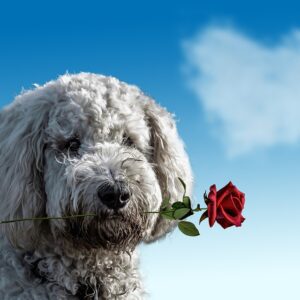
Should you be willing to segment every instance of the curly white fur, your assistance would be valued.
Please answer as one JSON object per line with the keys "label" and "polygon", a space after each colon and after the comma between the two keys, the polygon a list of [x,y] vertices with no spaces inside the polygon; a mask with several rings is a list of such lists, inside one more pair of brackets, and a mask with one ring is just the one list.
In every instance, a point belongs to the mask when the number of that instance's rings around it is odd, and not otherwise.
{"label": "curly white fur", "polygon": [[[192,184],[190,165],[181,140],[178,136],[175,123],[170,113],[142,93],[137,87],[123,83],[114,78],[85,73],[74,75],[67,74],[33,90],[24,92],[0,112],[0,220],[45,216],[59,216],[84,213],[96,213],[97,217],[40,221],[26,221],[0,225],[0,299],[143,299],[145,295],[138,270],[138,260],[136,247],[139,243],[154,241],[172,230],[174,224],[154,214],[145,214],[144,211],[157,211],[164,196],[170,195],[173,201],[179,199],[183,191],[177,177],[183,178],[190,189]],[[130,192],[129,202],[117,211],[109,208],[102,203],[96,192],[117,181],[124,181]],[[75,138],[79,148],[74,152],[69,145]]]}

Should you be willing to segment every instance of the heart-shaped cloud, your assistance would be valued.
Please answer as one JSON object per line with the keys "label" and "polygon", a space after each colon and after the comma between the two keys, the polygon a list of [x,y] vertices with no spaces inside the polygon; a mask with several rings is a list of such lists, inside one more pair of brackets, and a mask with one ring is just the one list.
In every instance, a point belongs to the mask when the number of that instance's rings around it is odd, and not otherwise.
{"label": "heart-shaped cloud", "polygon": [[208,116],[212,120],[219,138],[224,142],[228,155],[233,156],[247,153],[255,149],[278,144],[289,144],[296,143],[300,138],[300,31],[295,30],[281,39],[280,43],[270,46],[264,45],[246,36],[231,28],[225,28],[213,26],[201,31],[193,38],[183,43],[187,66],[189,83],[201,102]]}

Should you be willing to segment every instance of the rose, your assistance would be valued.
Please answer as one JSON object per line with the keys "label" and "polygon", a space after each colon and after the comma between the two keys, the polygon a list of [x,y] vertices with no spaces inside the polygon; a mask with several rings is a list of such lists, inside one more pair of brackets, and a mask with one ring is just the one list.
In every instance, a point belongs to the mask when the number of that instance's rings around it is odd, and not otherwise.
{"label": "rose", "polygon": [[205,211],[200,217],[199,224],[207,218],[209,222],[210,227],[212,227],[216,221],[225,229],[231,226],[241,226],[241,224],[246,219],[241,215],[245,202],[245,194],[240,191],[230,182],[218,192],[215,185],[211,185],[208,197],[205,191],[204,200],[207,206],[206,208],[197,204],[195,208],[192,209],[190,197],[186,195],[186,186],[184,182],[181,178],[178,178],[182,185],[184,190],[182,201],[171,202],[170,196],[164,199],[159,211],[148,211],[144,213],[158,213],[162,217],[169,220],[178,221],[177,225],[180,231],[185,234],[191,236],[199,236],[199,231],[192,222],[185,221],[185,219],[197,212]]}
{"label": "rose", "polygon": [[242,211],[244,207],[245,201],[245,194],[240,191],[230,182],[217,192],[216,185],[212,185],[210,188],[210,191],[207,197],[205,197],[205,201],[207,205],[207,214],[209,221],[210,228],[212,227],[216,221],[225,229],[228,227],[235,225],[236,226],[240,226],[245,219],[242,215]]}

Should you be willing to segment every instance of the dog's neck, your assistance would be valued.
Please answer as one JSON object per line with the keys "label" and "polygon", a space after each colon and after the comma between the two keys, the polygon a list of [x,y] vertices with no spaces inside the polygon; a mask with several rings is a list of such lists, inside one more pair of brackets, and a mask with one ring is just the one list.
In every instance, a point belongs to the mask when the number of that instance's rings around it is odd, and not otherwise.
{"label": "dog's neck", "polygon": [[138,270],[138,266],[137,251],[125,252],[110,251],[103,249],[82,249],[71,243],[59,244],[56,240],[56,244],[52,242],[44,243],[36,250],[31,252],[27,252],[24,256],[24,260],[30,267],[35,276],[40,277],[42,282],[49,282],[58,284],[70,294],[74,295],[79,299],[128,299],[125,297],[136,289],[141,289]]}

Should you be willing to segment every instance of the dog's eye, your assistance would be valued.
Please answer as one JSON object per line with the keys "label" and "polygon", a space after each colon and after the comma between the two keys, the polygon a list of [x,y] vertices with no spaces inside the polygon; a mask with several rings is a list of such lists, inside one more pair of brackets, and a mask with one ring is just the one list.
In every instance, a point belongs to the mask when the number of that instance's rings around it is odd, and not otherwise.
{"label": "dog's eye", "polygon": [[123,136],[122,144],[127,146],[130,147],[134,146],[134,143],[132,139],[125,134]]}
{"label": "dog's eye", "polygon": [[81,144],[79,139],[78,138],[74,138],[70,140],[66,143],[65,148],[65,149],[69,151],[70,153],[75,154],[77,153],[79,149]]}

